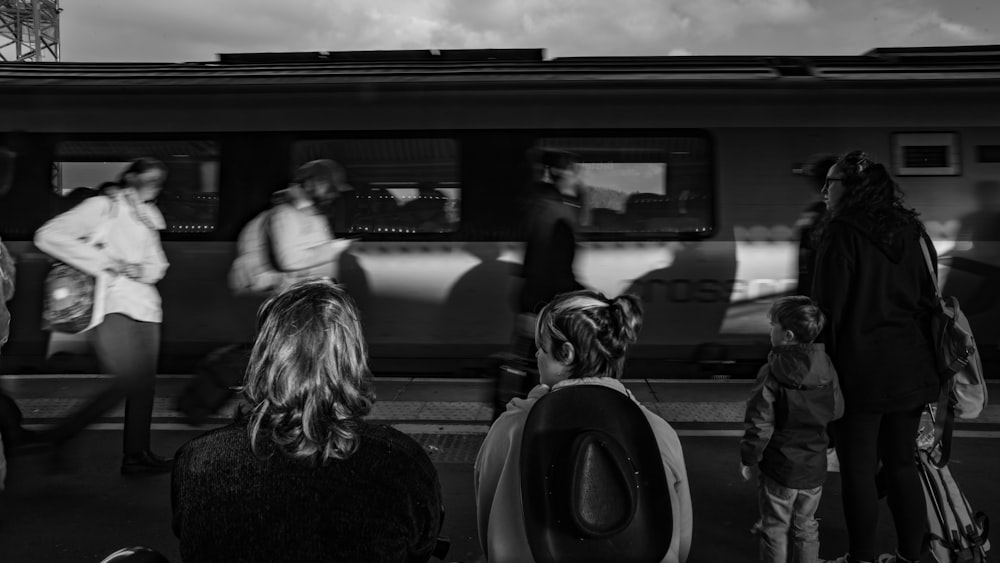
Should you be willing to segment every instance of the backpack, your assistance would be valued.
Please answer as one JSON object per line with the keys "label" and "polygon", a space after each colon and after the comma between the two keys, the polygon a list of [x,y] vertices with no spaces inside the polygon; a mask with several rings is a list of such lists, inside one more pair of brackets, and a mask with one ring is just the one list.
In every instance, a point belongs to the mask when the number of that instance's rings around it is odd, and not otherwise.
{"label": "backpack", "polygon": [[942,383],[937,405],[935,429],[935,442],[940,444],[940,458],[934,461],[938,467],[944,467],[950,457],[951,441],[955,416],[961,419],[976,419],[988,403],[988,392],[985,383],[980,355],[969,323],[956,298],[952,296],[945,298],[941,296],[936,275],[925,240],[921,237],[920,244],[936,295],[936,304],[932,319],[932,331],[939,373]]}
{"label": "backpack", "polygon": [[985,563],[990,549],[988,516],[980,511],[974,512],[965,496],[952,476],[947,466],[939,467],[933,458],[932,447],[927,449],[918,447],[916,451],[918,471],[925,498],[927,514],[927,534],[925,538],[925,549],[937,563]]}
{"label": "backpack", "polygon": [[[57,259],[44,280],[41,325],[43,330],[71,334],[77,334],[95,327],[103,322],[106,285],[97,278],[71,265]],[[118,204],[115,199],[107,196],[96,196],[104,198],[109,202],[104,214],[95,231],[80,241],[99,249],[103,248],[113,227],[112,220],[117,217]],[[39,229],[40,233],[49,226],[48,222]]]}
{"label": "backpack", "polygon": [[255,216],[241,231],[237,240],[237,255],[230,269],[229,276],[229,286],[234,295],[255,295],[268,294],[280,287],[284,279],[284,273],[276,267],[271,236],[271,217],[274,209],[269,209]]}

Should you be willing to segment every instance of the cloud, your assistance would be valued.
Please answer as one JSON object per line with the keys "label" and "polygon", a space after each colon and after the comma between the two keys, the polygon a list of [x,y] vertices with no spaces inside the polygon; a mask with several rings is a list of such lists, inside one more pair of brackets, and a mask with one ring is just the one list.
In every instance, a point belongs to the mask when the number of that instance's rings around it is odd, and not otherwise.
{"label": "cloud", "polygon": [[939,30],[946,36],[950,37],[959,42],[976,43],[986,42],[993,40],[992,36],[969,25],[946,19],[935,12],[924,16],[919,23],[921,28],[933,30]]}
{"label": "cloud", "polygon": [[491,48],[546,48],[549,56],[703,54],[858,54],[876,46],[982,43],[996,38],[967,21],[982,21],[954,14],[960,4],[935,4],[943,0],[844,0],[828,3],[806,0],[459,0],[282,0],[174,0],[170,2],[137,2],[133,0],[88,0],[87,4],[67,3],[61,17],[63,60],[126,61],[212,61],[217,53],[276,51],[330,51],[341,50]]}
{"label": "cloud", "polygon": [[676,2],[678,12],[689,17],[700,31],[715,36],[732,36],[745,26],[754,25],[787,25],[804,23],[814,18],[819,12],[806,0],[681,0]]}
{"label": "cloud", "polygon": [[876,4],[868,28],[884,46],[907,46],[950,45],[988,42],[994,39],[991,35],[972,26],[943,16],[938,8],[926,2],[916,1],[882,0]]}
{"label": "cloud", "polygon": [[268,0],[175,0],[169,3],[135,2],[131,0],[89,0],[87,6],[68,4],[62,14],[63,60],[211,60],[219,52],[456,48],[504,48],[547,47],[551,55],[665,54],[680,44],[693,44],[711,37],[731,36],[747,25],[785,25],[805,21],[816,13],[807,0],[599,0],[343,0],[284,0],[281,4]]}

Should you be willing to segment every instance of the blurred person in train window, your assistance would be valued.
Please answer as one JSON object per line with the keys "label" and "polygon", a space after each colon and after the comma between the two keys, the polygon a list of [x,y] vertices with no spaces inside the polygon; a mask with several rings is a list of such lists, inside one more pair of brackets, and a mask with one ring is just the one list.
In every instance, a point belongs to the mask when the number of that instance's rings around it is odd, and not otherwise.
{"label": "blurred person in train window", "polygon": [[820,503],[827,472],[827,424],[842,416],[844,408],[836,371],[822,344],[813,343],[825,324],[825,316],[809,297],[792,296],[777,300],[769,310],[771,350],[767,362],[760,370],[746,406],[744,435],[740,443],[741,475],[748,482],[757,473],[760,519],[753,528],[760,538],[759,554],[761,562],[819,561],[819,525],[814,515]]}
{"label": "blurred person in train window", "polygon": [[917,561],[920,557],[926,517],[924,499],[913,452],[923,406],[937,399],[940,387],[931,335],[931,317],[935,302],[935,291],[919,242],[924,239],[936,268],[936,252],[916,211],[904,205],[901,191],[884,166],[859,150],[844,154],[828,171],[823,193],[829,212],[817,228],[818,250],[812,296],[829,317],[822,338],[839,376],[845,399],[845,415],[833,424],[842,483],[843,507],[849,538],[849,553],[836,561],[875,561],[879,499],[875,470],[880,460],[882,465],[879,482],[885,485],[898,543],[896,556],[885,556],[892,561]]}
{"label": "blurred person in train window", "polygon": [[423,184],[418,187],[418,196],[404,205],[401,211],[410,227],[416,232],[444,232],[446,228],[446,219],[445,207],[449,198],[432,184]]}
{"label": "blurred person in train window", "polygon": [[360,561],[411,562],[428,561],[440,530],[442,504],[440,483],[429,456],[416,441],[389,426],[366,422],[375,398],[358,311],[343,287],[326,280],[300,282],[265,302],[258,312],[258,331],[242,390],[247,406],[239,409],[233,423],[193,439],[178,451],[171,489],[173,524],[184,562],[317,561]]}
{"label": "blurred person in train window", "polygon": [[525,357],[534,355],[534,326],[537,313],[558,294],[583,289],[583,285],[577,281],[574,266],[583,195],[578,155],[563,151],[549,150],[544,153],[541,160],[548,181],[533,182],[534,190],[526,204],[526,239],[521,274],[523,281],[517,303],[518,314],[515,329],[515,353]]}
{"label": "blurred person in train window", "polygon": [[299,280],[336,277],[336,262],[340,255],[352,242],[348,239],[336,239],[330,220],[331,214],[335,217],[342,191],[354,190],[347,185],[344,169],[337,163],[331,160],[313,160],[299,167],[289,188],[275,193],[272,199],[273,209],[270,219],[270,234],[275,266],[285,274],[281,288],[288,287]]}
{"label": "blurred person in train window", "polygon": [[834,154],[820,154],[812,156],[803,166],[802,174],[806,177],[810,187],[815,193],[814,201],[802,212],[795,224],[799,238],[798,267],[798,279],[797,294],[807,296],[811,294],[815,264],[815,245],[813,239],[813,233],[816,226],[826,214],[828,208],[822,197],[822,191],[825,183],[828,170],[836,163],[838,156]]}
{"label": "blurred person in train window", "polygon": [[[628,349],[636,340],[642,324],[642,310],[639,298],[628,294],[610,299],[597,292],[585,290],[556,295],[539,313],[534,336],[537,348],[536,361],[541,381],[524,399],[515,398],[491,427],[478,453],[474,468],[479,540],[487,559],[491,559],[499,548],[508,555],[520,553],[514,560],[530,562],[531,556],[523,526],[524,516],[521,506],[519,455],[525,423],[532,408],[541,397],[576,385],[594,385],[608,387],[635,399],[620,381]],[[681,444],[675,431],[667,422],[640,404],[640,408],[651,428],[658,444],[671,497],[673,527],[671,544],[663,562],[677,563],[686,561],[690,549],[693,521],[690,492]]]}
{"label": "blurred person in train window", "polygon": [[[56,444],[66,442],[125,398],[122,474],[170,471],[172,460],[154,454],[149,447],[155,380],[160,346],[161,298],[156,287],[169,266],[161,245],[159,232],[165,228],[165,220],[154,202],[160,193],[167,171],[163,162],[150,158],[138,158],[130,163],[120,176],[119,189],[110,195],[89,197],[70,210],[48,221],[36,233],[34,241],[37,247],[51,256],[95,277],[103,299],[103,309],[94,312],[96,326],[89,327],[87,334],[104,371],[116,376],[111,386],[55,427],[42,432],[43,439]],[[109,222],[104,243],[99,246],[85,242],[105,220]],[[95,300],[95,309],[102,300]]]}

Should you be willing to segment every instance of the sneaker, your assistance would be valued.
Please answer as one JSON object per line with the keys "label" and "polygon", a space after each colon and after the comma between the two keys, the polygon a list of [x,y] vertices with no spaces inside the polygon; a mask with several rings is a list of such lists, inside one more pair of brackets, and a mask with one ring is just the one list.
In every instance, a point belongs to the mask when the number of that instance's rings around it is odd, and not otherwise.
{"label": "sneaker", "polygon": [[124,454],[120,472],[124,475],[162,473],[166,473],[172,471],[174,461],[170,458],[163,458],[147,450],[139,453],[129,454]]}

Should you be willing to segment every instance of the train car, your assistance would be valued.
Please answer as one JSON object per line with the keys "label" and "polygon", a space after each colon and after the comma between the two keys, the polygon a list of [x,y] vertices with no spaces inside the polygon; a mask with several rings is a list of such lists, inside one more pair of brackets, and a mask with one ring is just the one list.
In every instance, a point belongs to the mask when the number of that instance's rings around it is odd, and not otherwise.
{"label": "train car", "polygon": [[995,358],[1000,324],[997,235],[1000,168],[1000,47],[878,49],[859,56],[570,57],[546,59],[542,50],[412,51],[222,54],[216,61],[172,64],[0,63],[0,144],[6,151],[8,193],[0,199],[0,234],[20,260],[10,342],[4,351],[3,371],[51,370],[53,352],[74,339],[40,330],[41,284],[51,261],[30,243],[39,224],[71,205],[82,192],[114,177],[131,157],[154,156],[166,162],[170,172],[159,204],[169,223],[162,237],[171,268],[159,287],[165,303],[161,371],[183,371],[219,345],[252,340],[259,298],[233,296],[226,283],[239,229],[266,206],[271,193],[286,186],[295,167],[315,158],[332,158],[346,168],[354,206],[332,219],[338,233],[359,238],[339,260],[335,274],[359,301],[376,374],[468,374],[510,344],[521,251],[521,200],[535,173],[528,156],[541,149],[565,149],[581,154],[588,198],[577,268],[582,283],[612,295],[631,291],[642,298],[647,316],[629,367],[630,376],[675,377],[752,374],[768,351],[766,310],[773,298],[796,290],[798,248],[796,222],[817,195],[799,171],[812,155],[862,148],[890,166],[943,254],[942,283],[964,303],[986,355]]}

